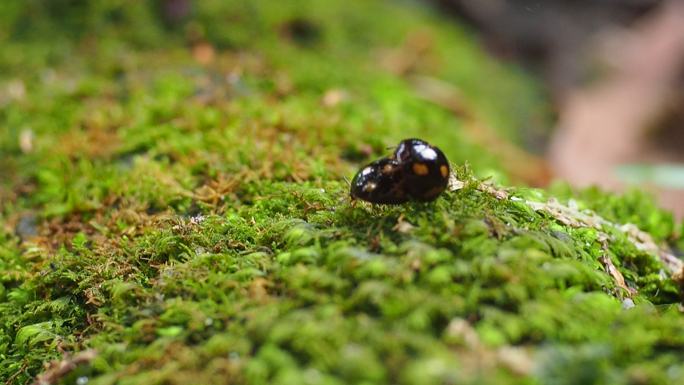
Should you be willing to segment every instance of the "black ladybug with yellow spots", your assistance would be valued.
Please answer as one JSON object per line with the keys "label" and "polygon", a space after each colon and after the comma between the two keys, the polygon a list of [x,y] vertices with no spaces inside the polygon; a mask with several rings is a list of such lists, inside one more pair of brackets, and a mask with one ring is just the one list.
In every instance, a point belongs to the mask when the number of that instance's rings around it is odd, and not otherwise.
{"label": "black ladybug with yellow spots", "polygon": [[431,201],[435,199],[447,188],[450,172],[448,160],[441,150],[420,139],[405,139],[399,143],[392,156],[379,159],[362,168],[355,176],[352,181],[350,194],[353,199],[359,199],[378,204],[400,204],[411,200],[420,201]]}

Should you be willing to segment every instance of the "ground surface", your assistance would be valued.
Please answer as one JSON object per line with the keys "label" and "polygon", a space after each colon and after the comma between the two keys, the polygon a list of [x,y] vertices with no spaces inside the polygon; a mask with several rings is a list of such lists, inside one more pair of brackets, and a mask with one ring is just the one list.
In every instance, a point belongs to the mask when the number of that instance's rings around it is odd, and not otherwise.
{"label": "ground surface", "polygon": [[[514,160],[526,160],[504,143],[519,143],[529,125],[542,126],[547,116],[533,80],[485,55],[470,35],[411,2],[341,1],[202,2],[185,15],[180,2],[163,12],[134,2],[4,2],[0,5],[0,255],[0,379],[7,383],[120,384],[276,383],[281,384],[397,383],[402,384],[663,384],[684,382],[684,330],[676,260],[668,248],[682,245],[680,225],[638,192],[619,197],[591,190],[576,193],[560,185],[548,191],[483,185],[484,175],[500,185],[526,179]],[[421,137],[443,148],[462,182],[434,203],[381,208],[349,203],[346,177],[404,137]]]}

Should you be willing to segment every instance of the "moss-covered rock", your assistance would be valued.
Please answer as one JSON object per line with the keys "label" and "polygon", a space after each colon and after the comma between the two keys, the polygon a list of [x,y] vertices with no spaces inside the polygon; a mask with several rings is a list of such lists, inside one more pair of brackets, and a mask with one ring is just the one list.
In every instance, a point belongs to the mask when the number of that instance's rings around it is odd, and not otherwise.
{"label": "moss-covered rock", "polygon": [[[481,182],[487,177],[501,184],[514,178],[500,149],[469,134],[469,126],[488,127],[505,141],[520,142],[525,127],[543,122],[546,111],[533,80],[485,55],[471,36],[418,3],[380,1],[211,1],[197,2],[177,18],[160,11],[166,2],[6,2],[0,5],[0,177],[0,378],[8,383],[114,384],[305,383],[667,384],[684,381],[684,329],[677,278],[682,264],[666,247],[684,243],[671,215],[637,192],[618,196],[594,190],[575,192],[560,184],[546,191],[520,187],[505,189]],[[436,202],[384,207],[349,202],[346,177],[404,137],[419,136],[441,147],[453,163],[460,182]],[[444,90],[454,105],[444,104]]]}

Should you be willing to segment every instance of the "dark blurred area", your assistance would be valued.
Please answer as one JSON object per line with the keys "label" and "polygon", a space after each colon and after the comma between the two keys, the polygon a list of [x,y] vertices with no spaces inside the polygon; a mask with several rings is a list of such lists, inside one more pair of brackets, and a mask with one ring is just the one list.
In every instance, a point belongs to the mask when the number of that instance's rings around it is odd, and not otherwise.
{"label": "dark blurred area", "polygon": [[434,0],[440,8],[447,10],[450,14],[466,21],[481,33],[489,50],[498,56],[518,61],[540,73],[548,83],[552,92],[556,95],[574,86],[591,80],[591,51],[588,46],[596,35],[609,29],[628,28],[640,19],[647,16],[662,5],[663,1],[659,0],[492,0],[485,1],[471,0]]}
{"label": "dark blurred area", "polygon": [[542,77],[554,104],[557,123],[546,144],[528,151],[545,151],[554,177],[564,179],[579,187],[596,184],[617,191],[635,185],[658,195],[663,205],[674,210],[680,217],[684,215],[684,1],[678,0],[443,0],[432,1],[455,17],[468,23],[479,33],[490,52],[502,58],[517,62]]}

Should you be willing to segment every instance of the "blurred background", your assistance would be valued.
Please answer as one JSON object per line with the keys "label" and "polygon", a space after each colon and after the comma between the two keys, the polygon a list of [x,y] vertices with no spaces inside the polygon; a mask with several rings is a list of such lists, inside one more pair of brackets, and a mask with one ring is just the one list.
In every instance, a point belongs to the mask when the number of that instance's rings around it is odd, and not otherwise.
{"label": "blurred background", "polygon": [[[431,32],[415,27],[390,49],[373,49],[374,63],[408,80],[419,95],[472,123],[464,125],[469,139],[499,157],[508,182],[543,187],[560,178],[578,187],[596,185],[619,192],[631,186],[656,194],[662,205],[684,217],[684,0],[447,0],[399,1],[395,4],[432,8],[445,22],[464,27],[495,60],[540,82],[543,114],[530,113],[531,94],[516,96],[516,85],[491,83],[489,79],[468,78],[471,64],[466,57],[442,58],[440,66],[464,66],[454,70],[453,83],[439,82],[449,78],[449,69],[439,71],[446,76],[421,76],[433,67],[433,51],[446,52]],[[121,49],[119,40],[147,50],[164,43],[185,46],[197,63],[208,67],[221,61],[221,54],[253,43],[250,26],[262,22],[277,25],[271,30],[280,39],[292,41],[302,55],[324,50],[321,41],[334,34],[317,15],[327,12],[320,7],[311,11],[304,4],[284,22],[275,16],[260,14],[262,7],[246,1],[225,2],[242,4],[239,8],[192,0],[156,0],[148,3],[119,0],[95,4],[77,0],[6,2],[0,4],[0,81],[0,108],[8,110],[32,91],[26,75],[33,68],[57,68],[57,63],[68,61],[75,50],[82,56],[96,56]],[[6,150],[30,153],[38,130],[27,123],[37,115],[25,110],[21,119],[6,111],[5,118],[8,130]],[[120,83],[132,78],[130,68],[134,61],[125,59],[94,64]],[[269,87],[278,98],[300,86],[295,78],[275,77]],[[335,106],[350,97],[349,90],[328,87],[322,90],[324,106]],[[360,28],[351,39],[359,46],[376,44],[372,30]],[[349,31],[364,25],[357,10],[339,17]],[[497,110],[519,119],[505,135],[499,129]],[[237,94],[246,88],[238,81],[243,70],[231,70],[225,81]],[[61,71],[43,70],[35,76],[45,85],[60,79]],[[211,100],[220,89],[203,87],[196,99]],[[469,109],[462,101],[475,98],[482,108]],[[346,152],[368,156],[367,148],[353,148]],[[86,87],[75,92],[79,98],[98,86]],[[487,97],[504,99],[489,103],[504,106],[488,109]],[[59,51],[66,41],[77,48]],[[46,54],[32,55],[43,43]],[[289,58],[271,60],[287,66]],[[344,45],[332,55],[351,50]],[[241,9],[235,13],[222,13],[224,9]],[[205,83],[217,84],[209,75]],[[382,36],[382,45],[392,39]],[[97,39],[106,35],[116,39]]]}
{"label": "blurred background", "polygon": [[595,185],[618,191],[630,186],[645,189],[659,196],[661,203],[676,212],[680,218],[684,213],[684,1],[638,0],[433,0],[436,4],[458,19],[466,21],[478,31],[489,50],[496,56],[521,63],[529,70],[542,77],[550,98],[555,117],[549,136],[537,143],[532,140],[526,143],[527,150],[544,155],[553,178],[560,178],[580,187]]}

